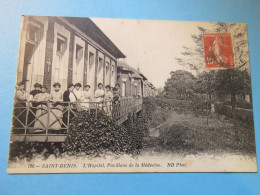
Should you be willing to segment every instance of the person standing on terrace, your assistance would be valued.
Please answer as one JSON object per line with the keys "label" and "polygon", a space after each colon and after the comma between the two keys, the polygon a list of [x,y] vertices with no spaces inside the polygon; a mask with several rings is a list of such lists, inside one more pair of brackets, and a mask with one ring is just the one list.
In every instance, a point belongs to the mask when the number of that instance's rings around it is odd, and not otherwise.
{"label": "person standing on terrace", "polygon": [[103,85],[104,84],[100,83],[98,84],[98,88],[95,92],[94,98],[95,97],[97,102],[102,102],[104,98],[105,93],[103,89]]}
{"label": "person standing on terrace", "polygon": [[30,92],[30,94],[32,97],[32,98],[36,95],[40,93],[42,93],[41,88],[41,84],[37,83],[35,83],[34,86],[35,89]]}
{"label": "person standing on terrace", "polygon": [[15,129],[16,128],[24,127],[22,126],[25,125],[26,116],[26,112],[24,112],[24,109],[26,109],[26,101],[28,100],[29,96],[30,95],[26,93],[24,89],[25,87],[25,81],[21,81],[21,82],[17,84],[17,89],[15,93],[14,104],[14,116],[18,117],[17,118],[13,118],[13,124],[15,132],[19,133],[23,133],[24,131],[25,130]]}
{"label": "person standing on terrace", "polygon": [[82,91],[80,91],[80,88],[83,86],[79,83],[77,83],[74,85],[74,89],[73,92],[75,95],[76,100],[77,102],[81,102],[84,98]]}
{"label": "person standing on terrace", "polygon": [[21,105],[25,106],[25,101],[28,100],[29,96],[25,91],[24,88],[25,90],[25,81],[20,81],[22,82],[18,83],[17,88],[15,95],[15,105]]}
{"label": "person standing on terrace", "polygon": [[103,85],[104,84],[100,83],[98,84],[98,88],[95,92],[95,93],[94,97],[96,102],[98,102],[98,107],[101,108],[102,108],[102,101],[103,103],[105,93],[103,89]]}
{"label": "person standing on terrace", "polygon": [[37,107],[36,116],[36,120],[34,124],[34,127],[33,132],[42,132],[46,130],[48,128],[49,124],[49,120],[48,105],[49,107],[48,102],[50,99],[50,94],[47,93],[47,87],[43,85],[41,88],[41,93],[36,94],[33,98],[34,101],[38,103]]}
{"label": "person standing on terrace", "polygon": [[104,96],[104,100],[105,104],[104,107],[106,112],[109,117],[113,116],[112,115],[112,111],[111,113],[112,108],[110,107],[112,107],[112,103],[111,103],[113,99],[113,92],[112,94],[110,85],[106,85],[105,89],[106,89],[105,95]]}
{"label": "person standing on terrace", "polygon": [[76,102],[76,97],[73,91],[74,87],[74,86],[73,84],[69,84],[67,89],[63,94],[63,101],[66,102]]}
{"label": "person standing on terrace", "polygon": [[115,86],[115,87],[117,90],[118,95],[120,96],[120,84],[118,82]]}
{"label": "person standing on terrace", "polygon": [[90,102],[92,100],[90,88],[91,88],[90,85],[85,85],[84,89],[85,88],[84,92],[83,90],[83,95],[84,99],[81,101],[83,102],[82,105],[83,106],[87,109],[90,107],[90,103],[87,102]]}
{"label": "person standing on terrace", "polygon": [[61,103],[63,99],[63,95],[61,90],[60,92],[61,84],[57,82],[53,84],[54,90],[51,94],[51,98],[50,99],[52,102],[52,106],[49,118],[49,128],[52,129],[57,130],[61,129],[63,114],[63,108]]}

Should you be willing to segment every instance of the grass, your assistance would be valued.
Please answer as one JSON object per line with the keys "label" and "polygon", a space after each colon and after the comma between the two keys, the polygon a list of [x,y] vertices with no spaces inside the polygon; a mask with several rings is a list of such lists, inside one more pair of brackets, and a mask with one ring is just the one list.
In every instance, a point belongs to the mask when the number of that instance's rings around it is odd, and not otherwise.
{"label": "grass", "polygon": [[[195,154],[199,152],[218,153],[224,153],[255,154],[255,143],[254,130],[253,126],[249,126],[242,123],[234,126],[233,121],[215,114],[209,116],[209,123],[207,126],[207,120],[206,116],[197,116],[192,112],[178,112],[171,110],[171,113],[168,111],[168,119],[158,126],[154,128],[151,128],[151,136],[146,145],[151,149],[163,152],[164,151],[171,151],[175,153],[180,153]],[[165,118],[165,113],[164,109],[154,111],[154,118],[158,117],[161,118],[163,112]]]}

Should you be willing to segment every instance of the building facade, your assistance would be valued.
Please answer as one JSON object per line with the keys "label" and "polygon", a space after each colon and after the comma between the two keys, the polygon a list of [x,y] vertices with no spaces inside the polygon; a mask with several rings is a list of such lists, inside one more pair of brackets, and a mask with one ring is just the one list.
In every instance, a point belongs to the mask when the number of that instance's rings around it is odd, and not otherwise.
{"label": "building facade", "polygon": [[49,92],[53,90],[52,85],[56,82],[60,82],[62,91],[65,91],[69,83],[80,83],[83,85],[89,84],[93,95],[98,83],[115,86],[117,79],[117,59],[126,57],[103,32],[88,18],[53,17],[29,16],[23,16],[21,29],[17,71],[17,83],[23,80],[26,81],[26,91],[31,91],[35,83],[43,84],[47,86]]}
{"label": "building facade", "polygon": [[139,69],[137,70],[130,66],[124,62],[120,61],[118,61],[117,71],[118,73],[117,77],[117,81],[120,85],[121,90],[121,96],[124,97],[142,97],[155,96],[156,94],[156,88],[151,84],[153,83],[148,82],[147,78],[145,77],[143,73],[141,73]]}

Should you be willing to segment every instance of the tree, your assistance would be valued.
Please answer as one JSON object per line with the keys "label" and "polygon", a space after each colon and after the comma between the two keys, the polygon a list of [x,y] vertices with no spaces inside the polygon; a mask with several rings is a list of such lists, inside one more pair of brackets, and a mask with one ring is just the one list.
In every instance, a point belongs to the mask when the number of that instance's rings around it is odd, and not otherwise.
{"label": "tree", "polygon": [[[191,70],[195,70],[198,73],[205,71],[204,45],[203,44],[203,34],[208,33],[232,33],[232,43],[234,51],[234,60],[236,65],[236,69],[242,69],[244,66],[249,72],[249,57],[248,48],[247,33],[247,29],[246,24],[238,23],[231,23],[213,22],[208,25],[204,27],[198,26],[199,34],[192,34],[191,37],[192,41],[195,43],[195,47],[191,47],[183,46],[183,50],[180,58],[176,58],[177,63],[184,66],[189,66]],[[218,62],[221,67],[228,69],[229,66],[225,66]]]}
{"label": "tree", "polygon": [[[179,70],[175,71],[171,71],[170,73],[171,77],[168,79],[167,80],[164,87],[164,92],[166,95],[166,97],[175,98],[188,98],[193,96],[194,91],[195,79],[194,75],[187,71]],[[176,94],[178,94],[178,97],[176,97]]]}
{"label": "tree", "polygon": [[[202,81],[204,88],[200,90],[203,91],[211,89],[211,93],[213,88],[209,88],[210,84],[206,82],[207,79],[212,80],[212,76],[207,77],[203,77],[203,73],[203,72],[208,71],[205,67],[205,63],[203,39],[203,34],[208,33],[232,33],[232,43],[234,51],[234,56],[235,68],[232,68],[227,64],[220,63],[213,55],[213,60],[218,63],[222,70],[215,70],[217,76],[221,76],[221,78],[213,82],[222,82],[218,84],[217,91],[225,91],[231,93],[231,101],[235,101],[235,95],[241,93],[241,89],[245,90],[245,92],[251,92],[251,88],[249,70],[249,56],[248,52],[247,31],[246,24],[232,23],[213,22],[208,25],[203,27],[198,25],[199,34],[192,34],[191,37],[192,41],[195,43],[195,47],[191,47],[183,46],[183,50],[181,53],[181,57],[176,59],[179,64],[184,66],[188,66],[198,74],[202,76],[200,80],[204,79],[204,82]],[[207,85],[204,84],[207,83]]]}
{"label": "tree", "polygon": [[[234,120],[234,108],[236,104],[236,94],[247,93],[251,93],[251,87],[249,71],[249,58],[247,36],[247,29],[246,24],[214,22],[206,26],[198,26],[199,34],[192,34],[191,38],[194,44],[195,42],[195,47],[191,47],[183,46],[183,50],[180,58],[176,58],[177,63],[184,66],[189,66],[191,70],[195,70],[198,75],[197,79],[198,83],[197,90],[205,93],[223,92],[231,95],[232,114]],[[230,68],[232,64],[226,64],[217,59],[218,56],[214,55],[213,51],[211,52],[213,59],[222,69],[208,72],[205,67],[206,63],[206,60],[204,56],[204,51],[203,34],[207,33],[232,33],[232,43],[233,47],[235,68]],[[216,76],[212,77],[212,74]]]}
{"label": "tree", "polygon": [[210,94],[214,94],[216,88],[216,84],[217,80],[215,71],[212,71],[212,70],[208,72],[203,72],[197,75],[196,77],[195,92],[200,94],[204,94],[208,93]]}
{"label": "tree", "polygon": [[[246,70],[233,69],[229,69],[227,70],[220,70],[216,72],[216,82],[215,91],[220,94],[227,94],[227,93],[231,94],[231,102],[235,104],[236,100],[236,95],[239,95],[237,94],[243,95],[251,93],[251,85],[250,76]],[[232,99],[233,97],[233,101]]]}

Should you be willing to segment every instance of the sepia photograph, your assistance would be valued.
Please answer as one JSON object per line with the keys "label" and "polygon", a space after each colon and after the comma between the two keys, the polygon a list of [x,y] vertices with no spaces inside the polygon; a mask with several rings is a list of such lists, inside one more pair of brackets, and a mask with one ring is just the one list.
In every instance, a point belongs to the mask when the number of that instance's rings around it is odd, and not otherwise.
{"label": "sepia photograph", "polygon": [[34,173],[73,173],[172,172],[257,172],[255,139],[247,27],[246,23],[198,22],[159,20],[121,19],[53,16],[35,16],[23,15],[21,19],[20,38],[18,49],[16,80],[12,119],[7,172],[11,174]]}

